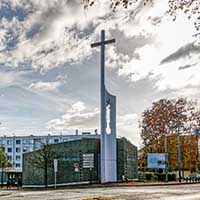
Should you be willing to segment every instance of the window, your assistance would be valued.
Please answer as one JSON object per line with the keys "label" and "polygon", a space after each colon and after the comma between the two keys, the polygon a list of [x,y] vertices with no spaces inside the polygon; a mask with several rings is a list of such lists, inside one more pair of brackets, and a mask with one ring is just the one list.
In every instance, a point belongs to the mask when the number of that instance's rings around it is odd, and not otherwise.
{"label": "window", "polygon": [[17,139],[16,142],[16,144],[21,144],[21,140]]}
{"label": "window", "polygon": [[10,156],[7,156],[9,161],[12,161],[12,156],[8,155]]}
{"label": "window", "polygon": [[23,139],[23,144],[33,144],[33,140],[31,139]]}
{"label": "window", "polygon": [[21,166],[21,164],[19,163],[17,163],[15,164],[16,168],[20,168]]}
{"label": "window", "polygon": [[10,153],[12,152],[12,148],[7,148],[7,152]]}
{"label": "window", "polygon": [[28,152],[33,151],[33,147],[28,146],[24,146],[23,148],[23,152]]}
{"label": "window", "polygon": [[16,148],[16,153],[20,153],[21,152],[21,148]]}
{"label": "window", "polygon": [[17,155],[16,157],[16,161],[20,161],[21,160],[21,156]]}
{"label": "window", "polygon": [[23,152],[27,152],[27,147],[23,147]]}
{"label": "window", "polygon": [[58,143],[59,141],[59,139],[54,139],[54,143]]}
{"label": "window", "polygon": [[33,140],[35,141],[33,142],[37,143],[41,143],[43,141],[39,138],[37,138]]}
{"label": "window", "polygon": [[7,140],[7,145],[12,145],[12,140]]}

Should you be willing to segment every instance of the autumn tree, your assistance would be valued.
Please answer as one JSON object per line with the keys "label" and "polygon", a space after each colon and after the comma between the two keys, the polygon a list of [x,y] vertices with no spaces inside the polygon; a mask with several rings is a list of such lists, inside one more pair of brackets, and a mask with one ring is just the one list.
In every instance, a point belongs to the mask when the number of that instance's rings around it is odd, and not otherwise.
{"label": "autumn tree", "polygon": [[[162,99],[158,101],[153,103],[151,107],[145,110],[142,114],[142,120],[140,125],[141,131],[141,135],[142,141],[144,146],[142,156],[143,154],[143,159],[146,158],[147,153],[154,152],[158,153],[165,152],[164,147],[165,135],[168,140],[168,147],[171,149],[175,149],[173,153],[174,155],[177,154],[177,127],[179,127],[182,135],[189,135],[193,134],[194,126],[194,117],[196,112],[195,109],[195,102],[184,98],[180,98],[178,99]],[[177,165],[177,161],[175,158],[175,164],[171,162],[171,166]],[[190,142],[191,148],[194,147]],[[170,140],[169,136],[173,136]],[[170,142],[172,143],[170,146]]]}
{"label": "autumn tree", "polygon": [[166,135],[168,135],[172,133],[173,132],[177,132],[175,128],[179,125],[184,131],[189,131],[190,127],[192,123],[191,121],[191,117],[195,108],[194,106],[194,102],[188,100],[184,98],[181,98],[177,99],[162,99],[158,101],[153,103],[151,107],[145,110],[142,114],[142,120],[140,125],[141,129],[141,135],[143,142],[144,145],[147,146],[153,142],[156,141]]}
{"label": "autumn tree", "polygon": [[196,129],[200,130],[200,111],[198,110],[194,112],[193,112],[192,116],[192,120],[193,124],[192,124],[194,128],[198,128]]}
{"label": "autumn tree", "polygon": [[[198,110],[194,112],[192,116],[192,119],[194,131],[196,135],[196,139],[198,143],[200,131],[200,111]],[[197,169],[200,170],[200,154],[199,149],[197,150],[196,161]],[[197,132],[194,130],[197,129]]]}
{"label": "autumn tree", "polygon": [[[191,171],[192,172],[196,171],[197,167],[197,155],[198,145],[198,141],[194,134],[185,134],[181,135],[180,136],[181,155],[181,159],[182,169]],[[171,170],[175,170],[177,167],[178,153],[177,155],[178,141],[177,134],[173,134],[167,137],[168,142],[167,143],[168,149],[168,153],[169,169]]]}

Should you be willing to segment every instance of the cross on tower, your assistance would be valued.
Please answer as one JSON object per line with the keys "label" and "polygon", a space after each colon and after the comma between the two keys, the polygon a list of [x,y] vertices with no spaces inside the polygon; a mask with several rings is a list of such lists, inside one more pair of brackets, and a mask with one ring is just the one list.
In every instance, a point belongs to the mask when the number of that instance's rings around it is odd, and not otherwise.
{"label": "cross on tower", "polygon": [[106,44],[115,43],[115,39],[106,40],[105,42],[105,30],[102,30],[101,33],[101,41],[96,43],[91,44],[92,49],[94,47],[100,46],[104,46]]}
{"label": "cross on tower", "polygon": [[96,43],[91,44],[91,48],[92,48],[96,47],[101,46],[101,90],[103,89],[102,86],[105,87],[105,45],[108,44],[115,43],[115,39],[107,40],[105,40],[105,30],[102,30],[101,33],[101,41]]}

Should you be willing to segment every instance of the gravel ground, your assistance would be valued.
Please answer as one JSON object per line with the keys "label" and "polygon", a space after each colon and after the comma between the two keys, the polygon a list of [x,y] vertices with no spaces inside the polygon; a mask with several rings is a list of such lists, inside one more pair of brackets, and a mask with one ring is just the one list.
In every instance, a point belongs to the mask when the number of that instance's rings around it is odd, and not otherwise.
{"label": "gravel ground", "polygon": [[153,200],[158,200],[156,199],[165,200],[200,200],[200,184],[191,184],[187,185],[181,185],[159,186],[148,186],[134,187],[136,186],[128,187],[116,187],[96,188],[74,189],[70,189],[39,191],[28,191],[18,190],[0,191],[0,200],[58,200],[80,200],[87,197],[95,197],[99,196],[120,198],[118,199],[123,200],[146,200],[144,199]]}

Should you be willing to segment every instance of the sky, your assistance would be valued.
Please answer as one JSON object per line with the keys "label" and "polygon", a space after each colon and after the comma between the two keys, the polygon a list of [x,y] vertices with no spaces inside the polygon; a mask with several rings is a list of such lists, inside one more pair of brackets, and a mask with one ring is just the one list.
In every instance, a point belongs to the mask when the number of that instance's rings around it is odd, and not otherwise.
{"label": "sky", "polygon": [[90,8],[85,11],[80,0],[0,0],[0,7],[0,127],[0,135],[13,135],[70,134],[74,134],[77,128],[79,132],[99,130],[99,48],[90,49],[90,44],[99,41],[100,31],[104,28],[107,39],[115,38],[117,43],[106,46],[106,86],[110,93],[117,96],[117,137],[127,137],[134,145],[141,146],[139,123],[141,119],[141,115],[143,111],[151,106],[152,102],[165,98],[187,97],[198,100],[200,96],[199,85],[200,87],[199,38],[193,37],[196,32],[193,23],[193,19],[188,20],[186,16],[180,13],[175,21],[165,13],[168,9],[167,0],[155,0],[154,5],[144,7],[142,1],[126,9],[120,8],[114,12],[110,9],[109,0],[98,1]]}

